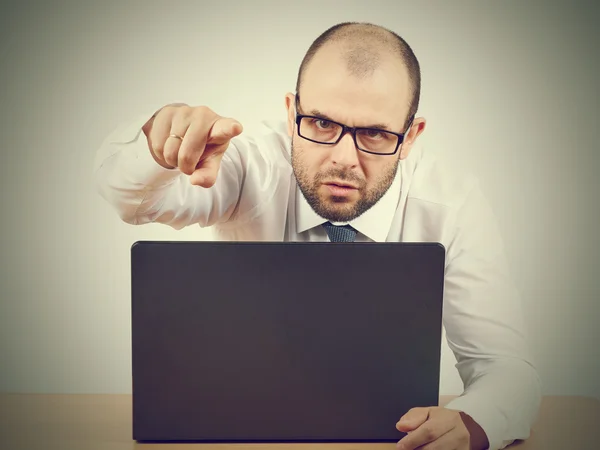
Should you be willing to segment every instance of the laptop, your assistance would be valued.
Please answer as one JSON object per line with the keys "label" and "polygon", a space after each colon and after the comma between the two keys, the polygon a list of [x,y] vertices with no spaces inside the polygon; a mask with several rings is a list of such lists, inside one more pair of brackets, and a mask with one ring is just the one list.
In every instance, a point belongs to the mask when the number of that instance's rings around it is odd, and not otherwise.
{"label": "laptop", "polygon": [[393,442],[405,436],[394,427],[399,418],[414,406],[438,406],[445,248],[437,243],[334,243],[218,242],[136,242],[131,249],[132,281],[132,349],[133,439],[140,442],[350,442]]}

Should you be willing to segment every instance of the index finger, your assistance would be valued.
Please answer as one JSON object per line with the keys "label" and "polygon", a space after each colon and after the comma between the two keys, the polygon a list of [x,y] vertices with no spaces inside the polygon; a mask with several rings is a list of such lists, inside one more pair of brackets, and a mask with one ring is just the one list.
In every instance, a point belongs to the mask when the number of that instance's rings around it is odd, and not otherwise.
{"label": "index finger", "polygon": [[208,143],[218,145],[225,144],[234,137],[240,134],[243,130],[242,125],[235,119],[223,117],[219,117],[213,124],[209,132]]}

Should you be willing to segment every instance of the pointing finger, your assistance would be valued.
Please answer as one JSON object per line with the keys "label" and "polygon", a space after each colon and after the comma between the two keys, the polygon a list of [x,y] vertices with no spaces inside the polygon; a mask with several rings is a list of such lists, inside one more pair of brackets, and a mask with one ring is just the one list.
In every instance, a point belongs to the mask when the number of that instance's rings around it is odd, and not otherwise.
{"label": "pointing finger", "polygon": [[213,125],[209,133],[208,139],[208,143],[213,144],[224,144],[234,137],[242,133],[243,129],[242,125],[234,119],[230,118],[219,118]]}

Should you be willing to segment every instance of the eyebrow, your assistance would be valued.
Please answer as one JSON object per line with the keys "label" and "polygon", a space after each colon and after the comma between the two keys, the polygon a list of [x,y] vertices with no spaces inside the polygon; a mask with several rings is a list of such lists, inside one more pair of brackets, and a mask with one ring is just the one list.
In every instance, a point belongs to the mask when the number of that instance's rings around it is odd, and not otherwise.
{"label": "eyebrow", "polygon": [[[327,115],[319,111],[319,110],[314,109],[310,111],[310,115],[311,115],[330,121],[338,123],[336,120],[331,118]],[[376,123],[378,124],[373,124],[365,126],[361,126],[357,128],[371,128],[390,131],[390,127],[386,124],[380,123]]]}

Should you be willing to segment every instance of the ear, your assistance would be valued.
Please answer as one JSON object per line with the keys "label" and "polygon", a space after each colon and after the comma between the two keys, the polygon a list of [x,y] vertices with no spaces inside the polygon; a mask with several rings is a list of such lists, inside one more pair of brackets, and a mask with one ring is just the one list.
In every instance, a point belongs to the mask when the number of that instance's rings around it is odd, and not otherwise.
{"label": "ear", "polygon": [[285,107],[287,111],[287,122],[288,136],[293,137],[294,128],[295,122],[295,102],[296,96],[292,93],[287,93],[285,97]]}
{"label": "ear", "polygon": [[402,160],[407,158],[411,151],[416,140],[425,129],[426,125],[426,120],[421,117],[416,117],[413,121],[410,129],[401,145],[400,159]]}

